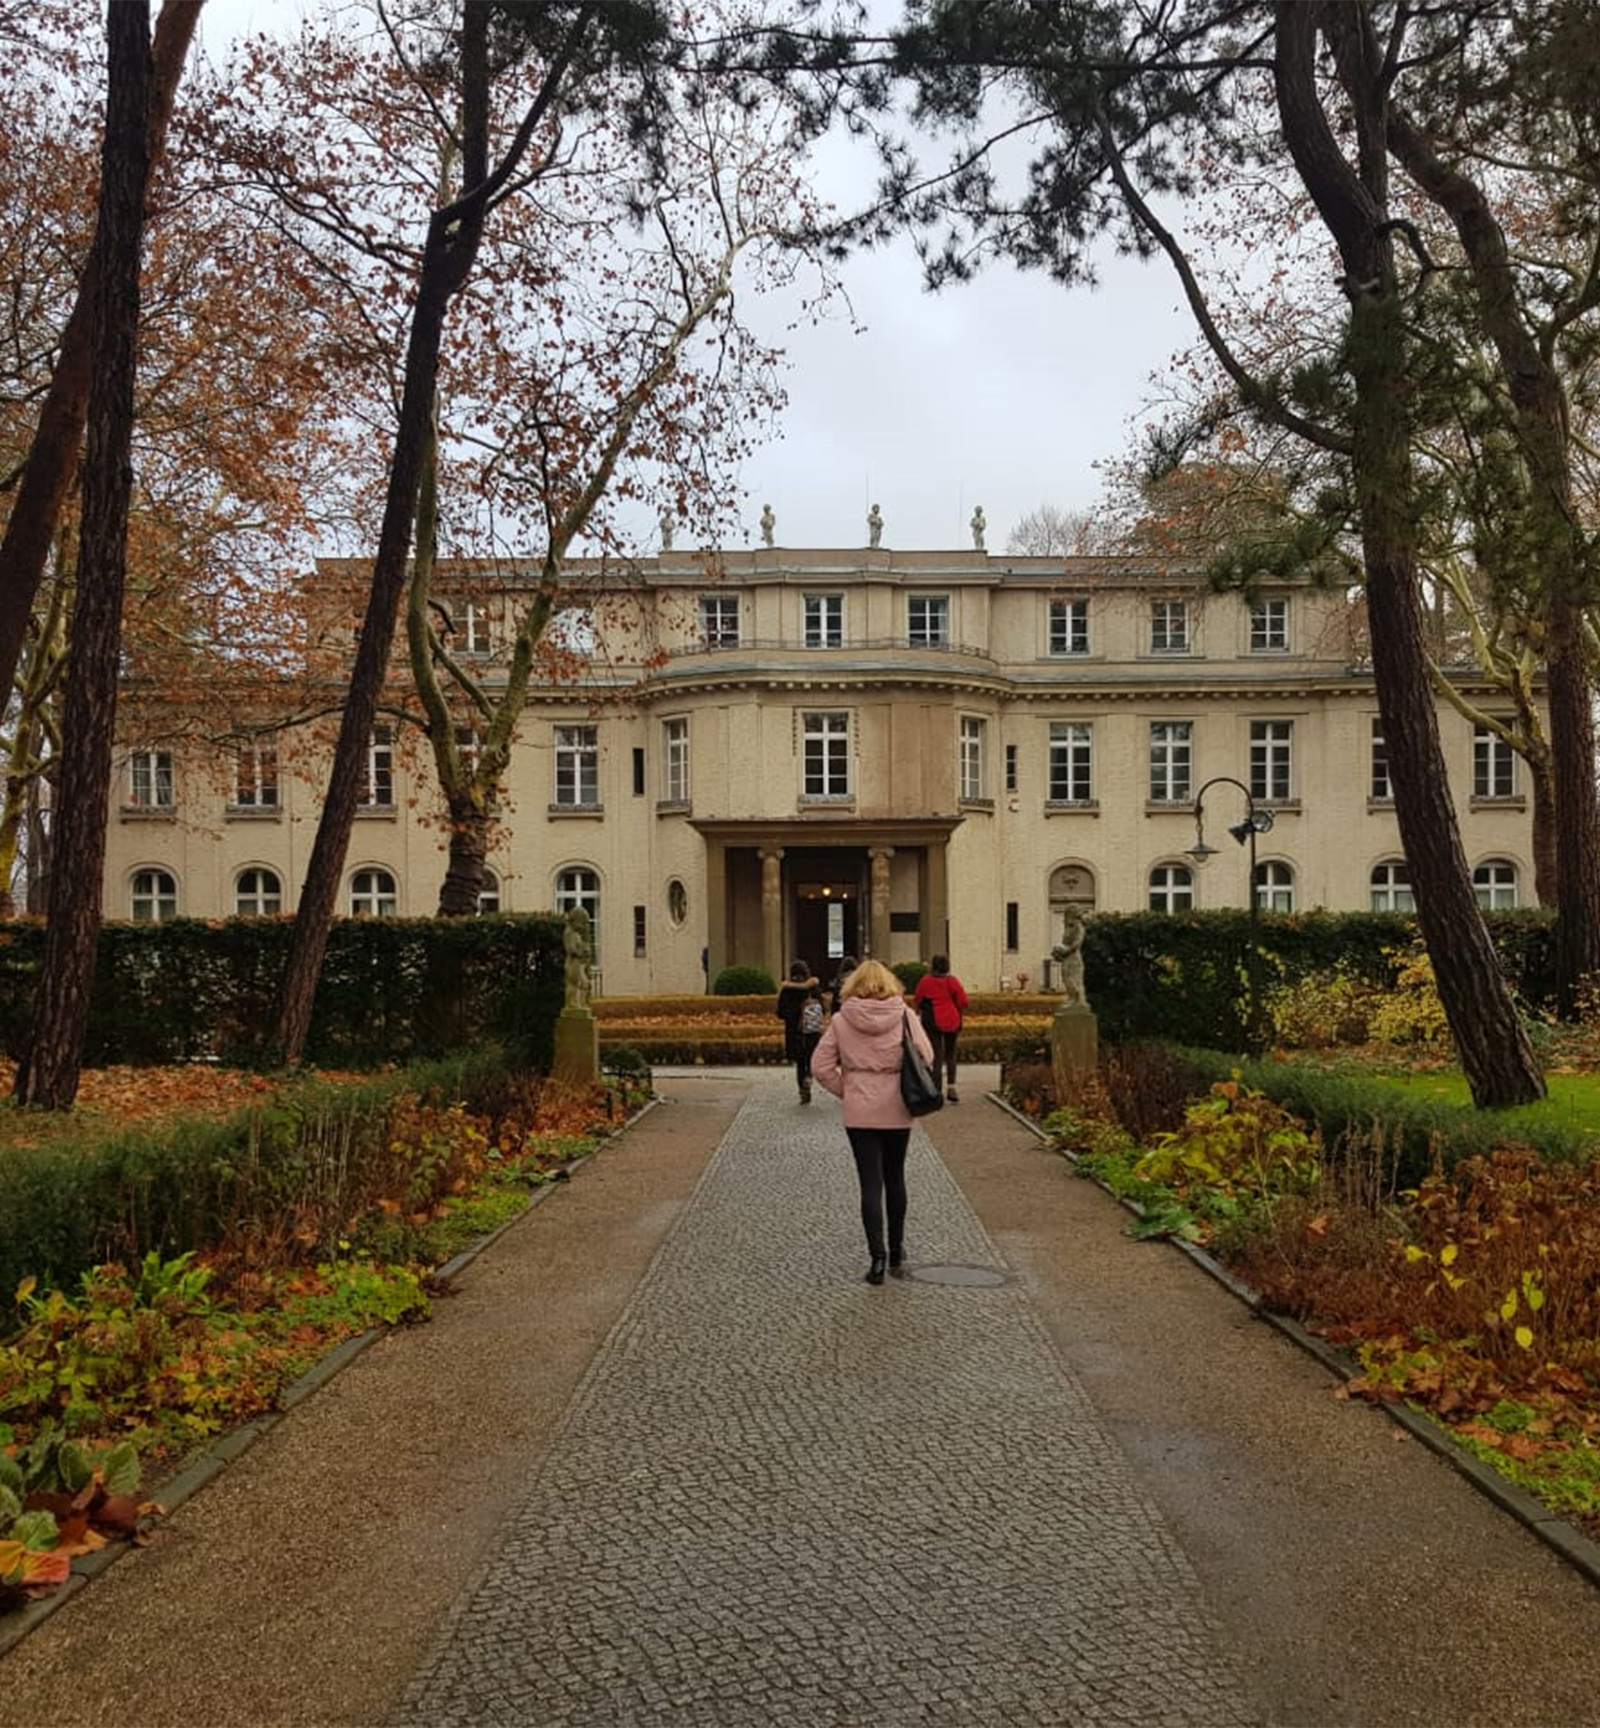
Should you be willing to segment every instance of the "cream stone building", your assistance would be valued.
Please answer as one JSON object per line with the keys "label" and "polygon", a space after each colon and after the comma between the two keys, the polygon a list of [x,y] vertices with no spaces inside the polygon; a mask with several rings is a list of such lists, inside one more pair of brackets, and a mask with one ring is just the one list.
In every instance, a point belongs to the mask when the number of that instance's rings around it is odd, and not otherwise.
{"label": "cream stone building", "polygon": [[[970,988],[1047,984],[1062,911],[1245,907],[1252,849],[1259,906],[1280,911],[1410,906],[1372,681],[1359,645],[1362,615],[1342,594],[1294,584],[1216,595],[1199,579],[1128,559],[764,547],[718,558],[669,552],[628,566],[578,565],[570,573],[574,602],[554,622],[572,667],[536,692],[518,729],[486,911],[586,907],[597,921],[599,984],[607,994],[698,991],[728,963],[759,963],[776,976],[797,955],[826,977],[845,953],[902,961],[945,951]],[[221,775],[187,749],[125,740],[107,864],[107,914],[138,918],[290,912],[314,839],[324,744],[307,729],[246,747]],[[439,800],[427,756],[389,722],[376,729],[346,870],[342,908],[351,915],[431,915],[445,867]],[[1532,898],[1530,817],[1516,758],[1498,737],[1441,703],[1440,722],[1468,856],[1483,904],[1511,906]],[[454,652],[491,685],[504,663],[516,594],[532,573],[445,565],[436,584]],[[347,646],[362,570],[329,561],[307,587],[330,644]],[[1197,826],[1215,855],[1196,863]]]}

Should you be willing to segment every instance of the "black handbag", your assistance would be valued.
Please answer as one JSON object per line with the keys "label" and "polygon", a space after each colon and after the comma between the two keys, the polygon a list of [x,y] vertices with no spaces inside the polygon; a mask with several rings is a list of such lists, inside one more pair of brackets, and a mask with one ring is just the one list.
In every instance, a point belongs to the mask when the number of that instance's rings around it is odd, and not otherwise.
{"label": "black handbag", "polygon": [[912,1117],[920,1117],[934,1112],[943,1107],[944,1098],[929,1066],[912,1040],[910,1017],[907,1013],[902,1028],[902,1055],[900,1075],[900,1085],[903,1102]]}

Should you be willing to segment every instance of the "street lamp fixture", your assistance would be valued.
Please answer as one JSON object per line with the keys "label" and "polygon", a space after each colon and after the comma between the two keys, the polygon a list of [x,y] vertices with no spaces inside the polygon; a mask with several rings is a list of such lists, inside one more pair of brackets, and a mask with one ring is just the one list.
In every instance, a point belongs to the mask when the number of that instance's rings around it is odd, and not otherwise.
{"label": "street lamp fixture", "polygon": [[1258,979],[1258,959],[1259,889],[1257,881],[1257,836],[1273,829],[1274,817],[1270,810],[1257,808],[1253,794],[1245,783],[1231,776],[1214,776],[1202,784],[1195,798],[1196,841],[1184,854],[1202,867],[1218,850],[1207,843],[1204,836],[1204,797],[1214,785],[1229,784],[1244,795],[1246,810],[1244,819],[1228,827],[1227,831],[1237,843],[1249,847],[1248,867],[1247,908],[1249,923],[1249,944],[1246,959],[1248,1029],[1253,1048],[1261,1045]]}

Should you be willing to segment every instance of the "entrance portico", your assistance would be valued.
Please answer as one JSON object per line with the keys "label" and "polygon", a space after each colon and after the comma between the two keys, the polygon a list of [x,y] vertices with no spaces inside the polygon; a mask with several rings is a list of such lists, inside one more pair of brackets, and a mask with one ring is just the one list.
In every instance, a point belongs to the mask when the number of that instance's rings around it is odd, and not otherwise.
{"label": "entrance portico", "polygon": [[830,978],[843,954],[893,961],[923,957],[948,945],[948,841],[961,817],[765,821],[706,819],[693,822],[706,844],[708,978],[730,964],[758,964],[779,980],[795,957],[805,959],[817,975]]}

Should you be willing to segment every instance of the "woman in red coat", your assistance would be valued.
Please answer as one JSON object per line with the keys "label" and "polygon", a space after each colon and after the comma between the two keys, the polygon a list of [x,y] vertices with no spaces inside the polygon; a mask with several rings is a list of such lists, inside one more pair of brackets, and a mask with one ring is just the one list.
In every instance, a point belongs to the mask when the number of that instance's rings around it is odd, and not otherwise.
{"label": "woman in red coat", "polygon": [[942,1070],[947,1100],[951,1103],[959,1102],[956,1087],[956,1046],[968,1000],[967,994],[959,979],[951,973],[948,956],[936,953],[931,960],[931,970],[918,981],[914,997],[926,1027],[931,1016],[930,1032],[935,1051],[933,1066],[935,1085],[939,1084]]}
{"label": "woman in red coat", "polygon": [[811,1059],[813,1080],[843,1101],[842,1116],[856,1165],[860,1189],[862,1219],[871,1260],[866,1281],[877,1286],[883,1282],[887,1265],[899,1270],[904,1260],[904,1226],[907,1202],[904,1168],[912,1119],[901,1097],[900,1079],[903,1027],[926,1059],[932,1060],[932,1048],[920,1024],[907,1008],[899,980],[880,961],[861,961],[842,986],[840,1004]]}

